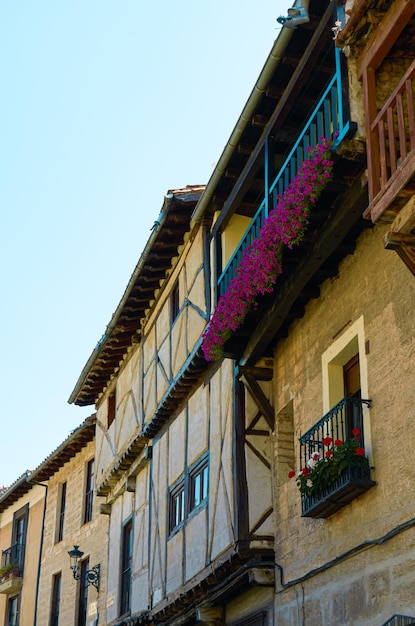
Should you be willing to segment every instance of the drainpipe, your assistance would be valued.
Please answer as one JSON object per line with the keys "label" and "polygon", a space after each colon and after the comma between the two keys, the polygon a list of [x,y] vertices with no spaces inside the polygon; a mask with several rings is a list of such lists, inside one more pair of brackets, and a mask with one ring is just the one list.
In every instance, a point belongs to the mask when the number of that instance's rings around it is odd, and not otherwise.
{"label": "drainpipe", "polygon": [[42,525],[40,545],[37,578],[36,584],[35,605],[34,619],[33,626],[37,626],[37,617],[38,603],[40,583],[42,553],[44,537],[44,532],[46,512],[47,502],[48,489],[48,485],[34,481],[29,480],[29,475],[27,472],[26,480],[29,484],[41,486],[45,488],[45,496],[43,512],[42,521]]}

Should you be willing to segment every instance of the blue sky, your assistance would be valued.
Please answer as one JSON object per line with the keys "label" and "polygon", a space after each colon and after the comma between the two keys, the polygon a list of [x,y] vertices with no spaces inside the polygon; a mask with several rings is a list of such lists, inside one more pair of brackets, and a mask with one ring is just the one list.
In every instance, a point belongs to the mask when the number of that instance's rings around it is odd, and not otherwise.
{"label": "blue sky", "polygon": [[1,383],[0,484],[10,484],[27,469],[37,467],[95,408],[67,405],[68,398],[89,355],[106,328],[144,246],[168,189],[206,183],[242,110],[279,31],[276,20],[293,2],[222,0],[148,3],[138,0],[4,0],[0,4],[1,133],[0,146],[0,176],[2,305],[0,309],[2,334]]}

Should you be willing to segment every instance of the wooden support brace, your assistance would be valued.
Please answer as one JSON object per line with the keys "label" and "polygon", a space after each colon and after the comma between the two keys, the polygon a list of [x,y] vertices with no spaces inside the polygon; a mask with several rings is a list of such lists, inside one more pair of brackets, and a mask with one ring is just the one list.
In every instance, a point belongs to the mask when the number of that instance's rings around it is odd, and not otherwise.
{"label": "wooden support brace", "polygon": [[273,408],[269,402],[257,381],[250,374],[246,374],[241,377],[242,381],[251,394],[253,398],[257,404],[260,410],[267,422],[271,430],[275,429],[274,428],[275,420],[275,416]]}
{"label": "wooden support brace", "polygon": [[385,235],[384,240],[385,248],[395,250],[399,256],[413,274],[415,275],[415,236],[406,234],[396,233],[390,231]]}

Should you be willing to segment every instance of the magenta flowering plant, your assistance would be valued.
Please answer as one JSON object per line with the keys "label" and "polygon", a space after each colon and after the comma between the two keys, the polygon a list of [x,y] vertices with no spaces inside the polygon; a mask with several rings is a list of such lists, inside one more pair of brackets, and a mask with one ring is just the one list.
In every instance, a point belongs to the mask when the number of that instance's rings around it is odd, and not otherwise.
{"label": "magenta flowering plant", "polygon": [[331,158],[332,139],[320,138],[319,143],[308,150],[308,157],[302,164],[297,174],[282,195],[277,196],[276,207],[270,211],[262,226],[258,237],[245,250],[235,276],[230,282],[227,290],[220,298],[207,327],[203,335],[202,350],[207,361],[215,361],[223,356],[225,342],[241,326],[250,310],[254,307],[258,296],[272,291],[278,276],[282,271],[281,261],[284,246],[291,248],[302,240],[307,226],[311,207],[316,201],[332,176],[333,164]]}

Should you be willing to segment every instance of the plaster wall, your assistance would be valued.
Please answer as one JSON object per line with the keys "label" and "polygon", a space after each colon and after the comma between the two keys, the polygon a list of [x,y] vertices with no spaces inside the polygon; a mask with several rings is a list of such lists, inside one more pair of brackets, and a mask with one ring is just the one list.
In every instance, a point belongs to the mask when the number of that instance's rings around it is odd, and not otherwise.
{"label": "plaster wall", "polygon": [[[45,489],[40,486],[33,486],[28,493],[20,498],[0,515],[0,551],[8,549],[12,544],[13,515],[28,504],[29,508],[23,577],[23,585],[20,592],[20,626],[32,626],[35,614],[37,578],[38,574],[43,511],[44,505]],[[4,618],[4,623],[7,623],[6,613],[7,609],[7,595],[0,594],[0,620]]]}

